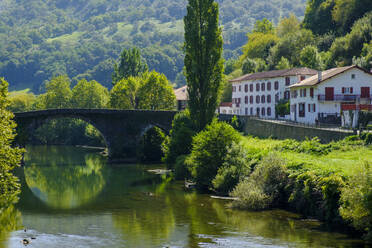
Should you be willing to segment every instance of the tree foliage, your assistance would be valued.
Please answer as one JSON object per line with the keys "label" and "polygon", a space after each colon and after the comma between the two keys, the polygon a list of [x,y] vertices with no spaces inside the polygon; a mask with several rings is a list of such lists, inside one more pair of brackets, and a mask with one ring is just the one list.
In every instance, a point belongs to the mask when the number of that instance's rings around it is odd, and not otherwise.
{"label": "tree foliage", "polygon": [[7,109],[9,105],[9,102],[7,98],[8,94],[8,84],[4,78],[0,78],[0,147],[0,209],[9,205],[13,203],[17,200],[17,195],[20,191],[20,186],[16,177],[12,173],[13,169],[17,167],[20,163],[23,150],[12,146],[12,143],[15,137],[15,129],[16,125],[13,120],[13,114],[9,111]]}
{"label": "tree foliage", "polygon": [[106,108],[109,100],[109,93],[107,89],[97,82],[93,80],[94,81],[88,81],[82,78],[78,83],[72,90],[71,102],[71,106],[73,106],[76,108],[87,108],[91,109],[98,108]]}
{"label": "tree foliage", "polygon": [[186,162],[188,165],[192,176],[200,189],[213,189],[212,181],[216,176],[219,169],[224,164],[228,150],[233,143],[239,143],[240,139],[240,135],[233,127],[226,123],[214,121],[204,129],[206,130],[200,132],[193,138],[191,154]]}
{"label": "tree foliage", "polygon": [[119,64],[115,64],[114,67],[114,71],[112,75],[113,84],[115,85],[117,82],[123,79],[127,79],[129,77],[137,77],[148,70],[148,67],[141,57],[139,49],[134,47],[135,48],[129,49],[124,49],[121,54],[120,57]]}
{"label": "tree foliage", "polygon": [[223,64],[222,55],[222,47],[223,43],[222,36],[222,31],[219,25],[219,8],[217,3],[212,0],[189,0],[187,8],[187,14],[184,19],[185,37],[184,49],[185,51],[185,59],[184,61],[186,70],[185,74],[187,79],[190,113],[196,124],[197,129],[201,130],[212,121],[218,104],[222,83]]}

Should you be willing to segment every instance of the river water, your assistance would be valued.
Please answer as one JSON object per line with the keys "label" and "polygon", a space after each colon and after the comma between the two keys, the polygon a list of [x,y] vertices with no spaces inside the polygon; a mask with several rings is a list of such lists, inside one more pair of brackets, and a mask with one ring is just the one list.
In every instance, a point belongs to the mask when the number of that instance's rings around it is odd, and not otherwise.
{"label": "river water", "polygon": [[[73,147],[33,146],[27,148],[26,165],[17,171],[22,183],[22,190],[18,204],[8,212],[10,221],[18,230],[11,232],[0,232],[0,247],[24,247],[23,240],[30,242],[26,247],[39,247],[43,248],[58,247],[141,247],[263,247],[267,248],[280,247],[367,247],[361,240],[353,239],[345,234],[327,231],[320,222],[301,219],[298,215],[279,210],[256,212],[232,210],[226,207],[226,201],[213,199],[208,195],[183,191],[182,183],[170,181],[166,176],[160,176],[148,172],[149,169],[161,168],[161,166],[147,165],[109,165],[97,151]],[[4,218],[0,218],[1,225]]]}

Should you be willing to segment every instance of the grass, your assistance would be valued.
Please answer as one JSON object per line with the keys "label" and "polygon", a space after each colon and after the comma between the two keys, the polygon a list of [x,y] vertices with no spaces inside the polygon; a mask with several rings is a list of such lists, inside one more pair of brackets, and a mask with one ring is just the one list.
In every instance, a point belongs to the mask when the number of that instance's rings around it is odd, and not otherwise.
{"label": "grass", "polygon": [[[348,177],[354,174],[354,170],[360,166],[366,161],[372,164],[372,146],[367,147],[365,146],[359,146],[352,150],[346,151],[338,150],[334,150],[325,155],[316,155],[291,151],[284,151],[280,152],[280,156],[286,160],[288,168],[310,170],[321,172],[323,174],[338,173],[344,176]],[[248,149],[249,153],[254,152],[258,152],[264,155],[271,151],[275,151],[284,141],[280,140],[266,139],[261,139],[249,137],[243,137],[242,144]]]}

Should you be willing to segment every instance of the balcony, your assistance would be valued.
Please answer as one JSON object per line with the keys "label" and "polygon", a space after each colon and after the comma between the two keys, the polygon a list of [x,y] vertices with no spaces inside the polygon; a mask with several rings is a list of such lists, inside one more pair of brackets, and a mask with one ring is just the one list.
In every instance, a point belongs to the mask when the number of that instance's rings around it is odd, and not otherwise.
{"label": "balcony", "polygon": [[372,104],[342,104],[341,108],[343,111],[354,110],[359,110],[372,111]]}
{"label": "balcony", "polygon": [[345,102],[355,102],[359,99],[366,99],[367,100],[372,98],[370,97],[362,97],[359,95],[335,95],[331,96],[321,95],[322,94],[318,95],[318,100],[321,101],[328,101]]}

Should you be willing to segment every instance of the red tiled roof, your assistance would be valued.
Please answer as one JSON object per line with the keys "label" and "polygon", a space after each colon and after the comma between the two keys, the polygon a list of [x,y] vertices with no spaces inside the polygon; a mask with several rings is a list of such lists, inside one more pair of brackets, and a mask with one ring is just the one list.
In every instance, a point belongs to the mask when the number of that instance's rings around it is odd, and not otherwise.
{"label": "red tiled roof", "polygon": [[283,77],[287,76],[308,75],[313,75],[317,74],[317,71],[309,68],[303,67],[305,68],[296,68],[280,70],[267,71],[250,74],[245,75],[229,81],[232,82],[238,82],[250,80],[264,79],[268,78]]}
{"label": "red tiled roof", "polygon": [[232,102],[222,102],[220,105],[220,107],[232,107]]}

